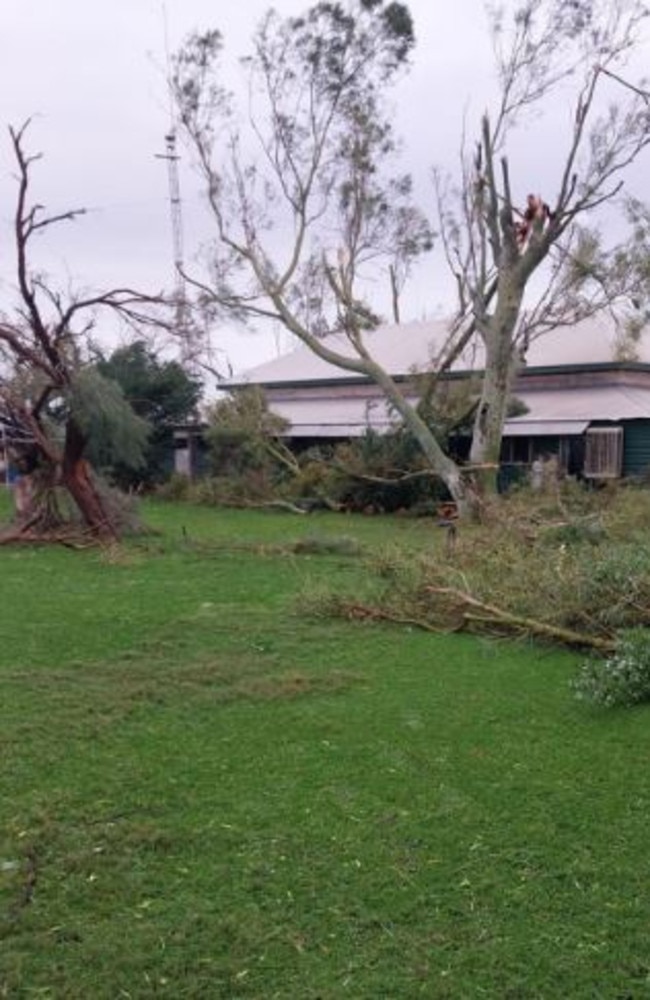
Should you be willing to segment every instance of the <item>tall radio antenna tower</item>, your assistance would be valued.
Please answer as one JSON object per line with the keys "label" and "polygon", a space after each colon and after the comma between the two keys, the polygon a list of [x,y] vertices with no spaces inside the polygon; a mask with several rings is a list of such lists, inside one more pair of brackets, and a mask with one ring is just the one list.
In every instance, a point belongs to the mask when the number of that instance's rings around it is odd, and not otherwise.
{"label": "tall radio antenna tower", "polygon": [[175,332],[180,342],[181,358],[184,364],[190,365],[194,359],[193,347],[188,319],[188,312],[184,271],[183,228],[182,206],[178,165],[180,157],[177,152],[177,134],[171,70],[168,23],[166,6],[162,2],[166,67],[168,88],[170,127],[164,138],[165,144],[165,153],[155,154],[156,158],[165,160],[167,164],[169,199],[173,256],[175,280],[174,291],[175,316],[174,320]]}
{"label": "tall radio antenna tower", "polygon": [[183,247],[183,232],[182,209],[178,165],[179,157],[176,150],[176,130],[174,124],[165,136],[165,153],[155,154],[157,158],[165,160],[167,164],[173,257],[175,276],[175,289],[174,293],[177,319],[184,318],[181,314],[185,312],[185,281],[183,275],[184,260]]}

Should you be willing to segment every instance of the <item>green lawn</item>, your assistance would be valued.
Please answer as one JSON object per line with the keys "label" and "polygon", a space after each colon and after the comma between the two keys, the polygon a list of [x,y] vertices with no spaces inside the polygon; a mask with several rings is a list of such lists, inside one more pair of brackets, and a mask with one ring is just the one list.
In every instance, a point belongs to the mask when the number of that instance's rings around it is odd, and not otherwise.
{"label": "green lawn", "polygon": [[348,588],[363,587],[363,560],[334,555],[293,555],[288,544],[307,534],[355,536],[371,554],[389,543],[436,555],[441,540],[429,522],[219,511],[151,503],[146,518],[161,532],[110,554],[44,549],[0,549],[0,740],[2,755],[0,858],[0,997],[109,998],[129,997],[338,1000],[342,998],[640,998],[650,996],[650,710],[599,712],[573,700],[568,689],[577,658],[546,649],[384,627],[301,619],[296,596],[322,583]]}

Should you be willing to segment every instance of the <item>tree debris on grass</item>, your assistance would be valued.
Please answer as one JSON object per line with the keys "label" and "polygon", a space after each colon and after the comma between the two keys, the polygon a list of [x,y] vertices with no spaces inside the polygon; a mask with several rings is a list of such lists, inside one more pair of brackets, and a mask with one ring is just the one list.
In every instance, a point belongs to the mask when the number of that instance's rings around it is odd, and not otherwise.
{"label": "tree debris on grass", "polygon": [[497,636],[526,637],[610,655],[617,647],[620,630],[650,626],[650,543],[646,537],[650,519],[650,494],[643,490],[620,490],[613,496],[577,492],[561,498],[536,500],[529,495],[508,499],[492,509],[484,526],[464,531],[453,549],[433,543],[430,550],[416,554],[393,552],[369,564],[367,595],[319,595],[320,612],[357,620],[387,621],[437,632],[463,631]]}

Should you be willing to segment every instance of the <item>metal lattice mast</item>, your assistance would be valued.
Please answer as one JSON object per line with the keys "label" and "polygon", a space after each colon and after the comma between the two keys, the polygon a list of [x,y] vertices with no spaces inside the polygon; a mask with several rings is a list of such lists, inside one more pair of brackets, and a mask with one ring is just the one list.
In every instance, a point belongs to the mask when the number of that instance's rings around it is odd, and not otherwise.
{"label": "metal lattice mast", "polygon": [[184,264],[182,207],[178,166],[179,157],[176,150],[176,131],[172,128],[165,136],[165,154],[155,154],[167,163],[172,242],[175,280],[174,292],[175,310],[175,323],[176,331],[181,341],[183,361],[191,360],[191,347],[187,319],[186,285],[183,274]]}
{"label": "metal lattice mast", "polygon": [[172,230],[174,261],[176,273],[176,287],[177,295],[184,298],[185,284],[183,276],[183,235],[182,212],[178,166],[179,157],[176,152],[176,131],[171,131],[165,136],[166,152],[165,156],[168,166],[168,175]]}
{"label": "metal lattice mast", "polygon": [[157,154],[158,158],[166,161],[167,165],[174,273],[175,332],[180,342],[181,361],[188,367],[193,366],[196,359],[196,346],[189,314],[184,273],[184,242],[182,206],[178,165],[180,160],[176,145],[177,138],[175,106],[172,81],[172,60],[170,54],[168,17],[165,2],[162,0],[161,9],[163,23],[166,70],[168,89],[170,126],[165,138],[165,154]]}

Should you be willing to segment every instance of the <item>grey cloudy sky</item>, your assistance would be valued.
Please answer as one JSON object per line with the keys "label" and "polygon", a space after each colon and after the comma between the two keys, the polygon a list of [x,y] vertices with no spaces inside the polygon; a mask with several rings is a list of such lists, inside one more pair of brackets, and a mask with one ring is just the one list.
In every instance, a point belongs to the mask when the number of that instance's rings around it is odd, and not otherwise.
{"label": "grey cloudy sky", "polygon": [[[164,19],[160,0],[114,0],[102,3],[79,0],[2,0],[0,7],[0,112],[0,297],[5,308],[10,298],[12,249],[10,225],[15,189],[6,123],[19,124],[34,115],[28,141],[31,150],[46,153],[34,170],[34,195],[53,212],[84,205],[90,214],[39,245],[42,265],[61,282],[96,288],[125,284],[154,291],[173,284],[172,258],[165,165],[154,154],[162,152],[169,119],[165,82]],[[457,0],[452,4],[435,4],[430,0],[410,0],[418,40],[412,71],[395,96],[396,114],[406,150],[405,164],[416,176],[421,199],[433,201],[428,177],[433,163],[455,165],[464,115],[470,124],[490,95],[492,64],[482,0]],[[219,27],[232,54],[243,54],[254,27],[269,5],[267,0],[166,0],[167,22],[172,49],[194,28]],[[189,263],[206,231],[198,180],[190,171],[186,156],[181,169],[186,256]],[[434,278],[433,269],[416,283],[403,305],[407,317],[420,318],[445,306],[445,282]],[[534,175],[526,189],[540,190],[553,132],[541,124],[525,133],[519,153]],[[223,333],[221,337],[236,368],[262,361],[276,350],[273,339]],[[274,6],[282,13],[300,13],[307,4],[302,0],[276,0]]]}

